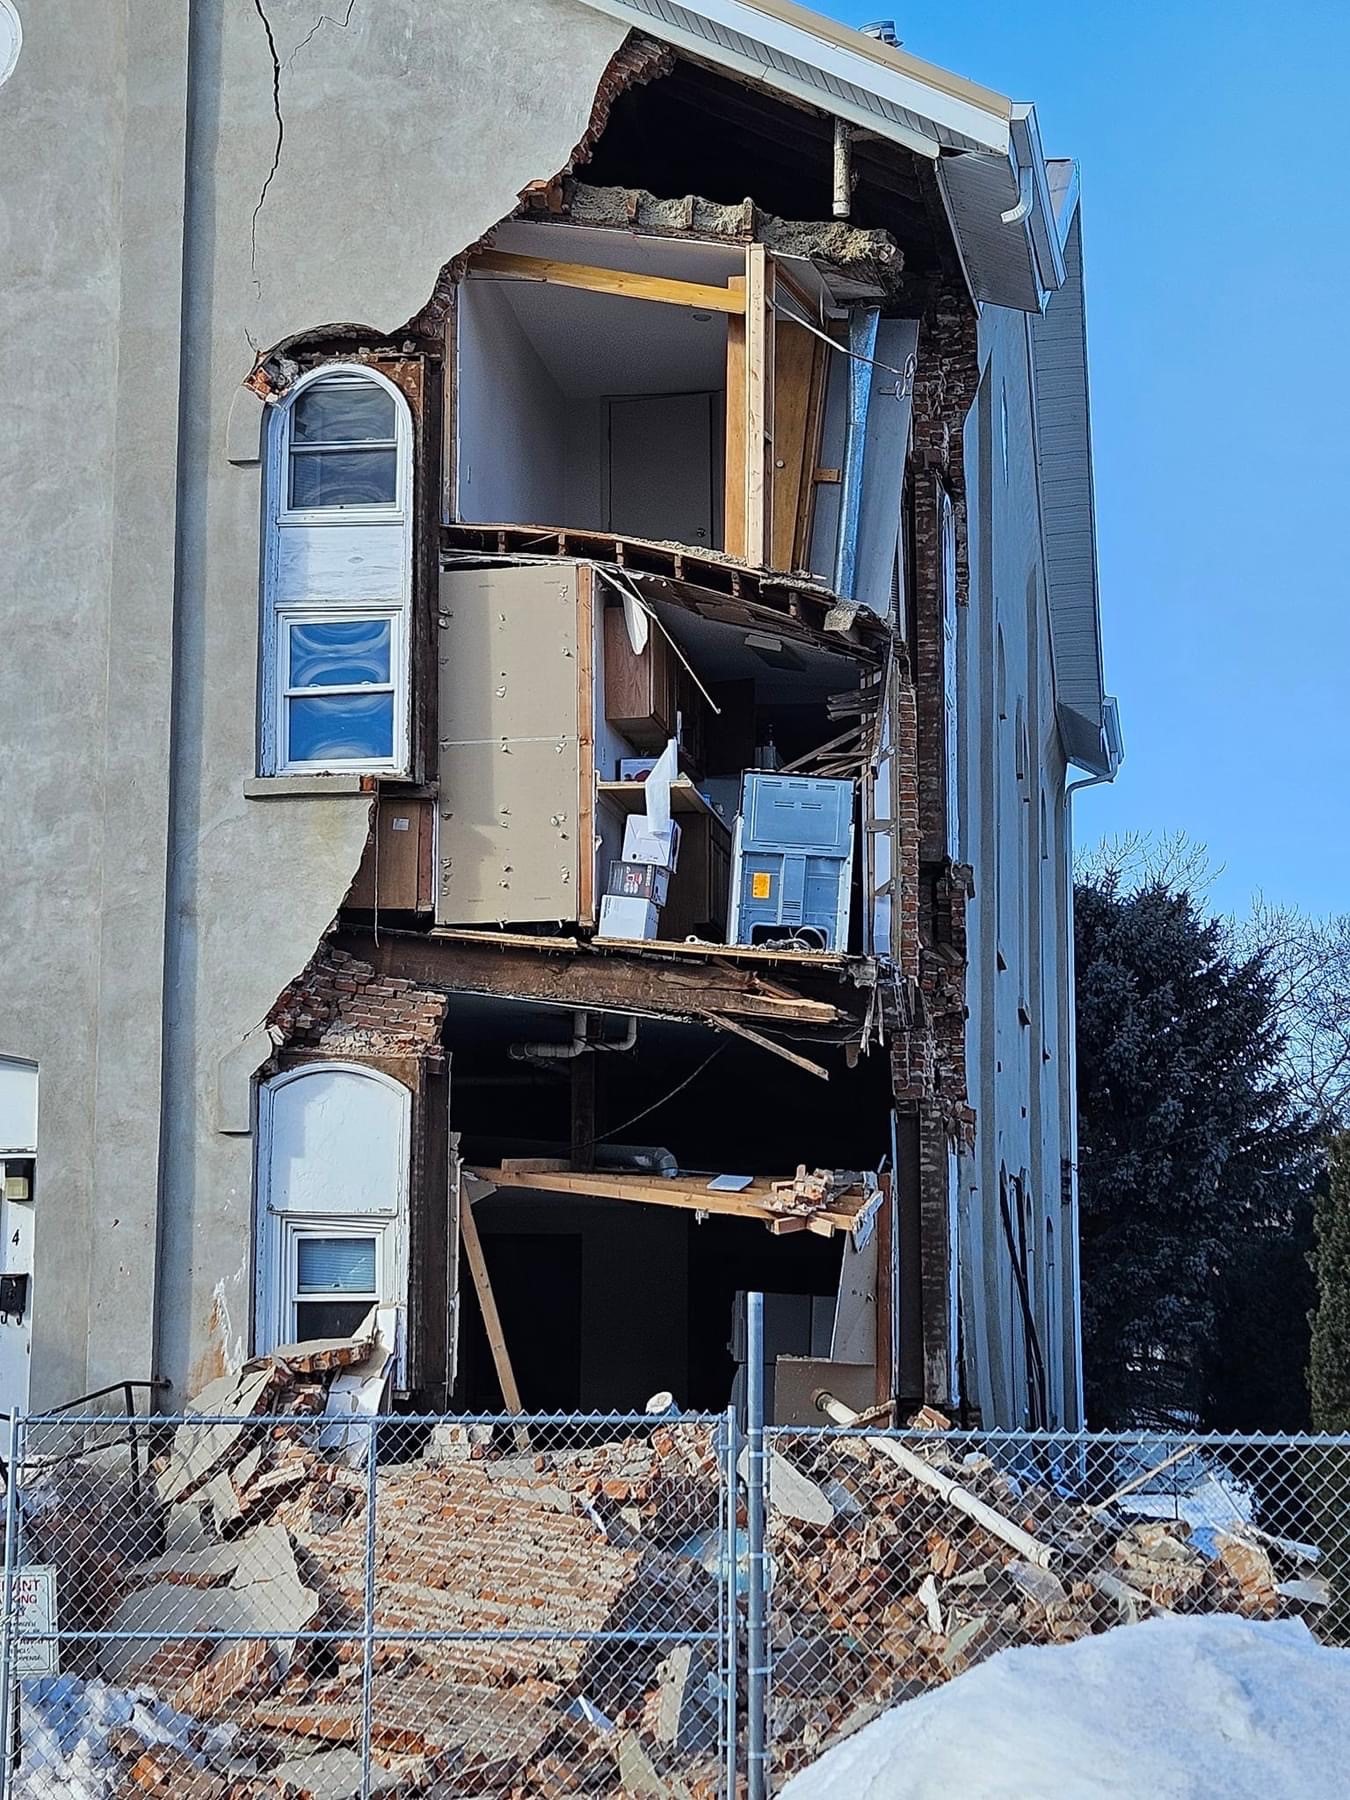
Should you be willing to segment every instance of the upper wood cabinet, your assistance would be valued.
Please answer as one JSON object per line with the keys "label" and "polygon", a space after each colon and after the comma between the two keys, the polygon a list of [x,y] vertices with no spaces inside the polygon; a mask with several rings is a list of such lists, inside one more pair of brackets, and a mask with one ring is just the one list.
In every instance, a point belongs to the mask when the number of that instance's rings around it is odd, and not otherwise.
{"label": "upper wood cabinet", "polygon": [[660,753],[676,730],[678,705],[678,665],[664,634],[654,629],[649,632],[647,644],[640,653],[633,650],[626,626],[623,606],[608,606],[604,616],[604,704],[606,720],[640,752]]}

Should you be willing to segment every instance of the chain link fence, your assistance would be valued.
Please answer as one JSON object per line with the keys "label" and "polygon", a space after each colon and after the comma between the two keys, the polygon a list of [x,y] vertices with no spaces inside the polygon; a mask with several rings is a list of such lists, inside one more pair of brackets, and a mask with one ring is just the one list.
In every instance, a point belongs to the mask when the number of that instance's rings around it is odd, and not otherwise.
{"label": "chain link fence", "polygon": [[1005,1645],[1059,1643],[1163,1612],[1232,1611],[1259,1619],[1299,1616],[1325,1641],[1350,1642],[1350,1440],[771,1427],[764,1432],[765,1553],[756,1562],[755,1456],[728,1415],[442,1418],[316,1416],[302,1390],[286,1413],[232,1413],[151,1420],[119,1413],[17,1420],[8,1462],[0,1730],[7,1794],[18,1800],[108,1800],[142,1792],[189,1800],[341,1800],[379,1794],[491,1800],[656,1794],[687,1800],[766,1792],[887,1707],[949,1680]]}
{"label": "chain link fence", "polygon": [[261,1416],[243,1412],[137,1422],[96,1417],[53,1416],[16,1422],[7,1486],[3,1711],[7,1794],[18,1800],[103,1800],[143,1792],[184,1800],[338,1800],[374,1794],[508,1800],[508,1796],[678,1792],[704,1800],[729,1790],[735,1699],[733,1422],[727,1416],[457,1418]]}
{"label": "chain link fence", "polygon": [[1040,1434],[769,1428],[767,1437],[770,1701],[767,1733],[775,1784],[888,1707],[941,1684],[1005,1646],[1062,1643],[1127,1622],[1167,1613],[1235,1612],[1258,1620],[1298,1616],[1324,1641],[1350,1643],[1350,1439],[1192,1436],[1161,1434]]}

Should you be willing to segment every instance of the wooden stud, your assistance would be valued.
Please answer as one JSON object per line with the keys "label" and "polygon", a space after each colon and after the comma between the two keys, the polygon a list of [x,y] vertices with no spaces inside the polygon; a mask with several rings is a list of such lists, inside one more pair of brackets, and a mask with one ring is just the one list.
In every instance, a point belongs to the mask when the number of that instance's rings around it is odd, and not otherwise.
{"label": "wooden stud", "polygon": [[730,315],[745,312],[746,296],[733,288],[685,281],[490,250],[479,253],[470,264],[470,274],[484,274],[529,279],[537,282],[702,310],[719,311]]}
{"label": "wooden stud", "polygon": [[461,1239],[471,1274],[506,1411],[518,1415],[524,1411],[507,1347],[470,1199],[461,1185],[460,1228]]}
{"label": "wooden stud", "polygon": [[[726,413],[724,439],[725,496],[724,501],[724,546],[727,556],[747,557],[747,449],[749,412],[747,396],[746,328],[744,316],[728,317],[726,352]],[[732,277],[728,286],[740,293],[744,313],[746,277]]]}
{"label": "wooden stud", "polygon": [[814,462],[814,445],[808,461],[807,442],[811,402],[812,375],[816,359],[817,341],[801,326],[780,320],[775,337],[775,357],[772,495],[772,520],[769,567],[786,571],[798,566],[796,559],[799,510],[802,489],[809,486],[807,471]]}
{"label": "wooden stud", "polygon": [[774,320],[772,308],[774,270],[761,243],[746,247],[745,384],[747,411],[746,429],[745,560],[760,567],[767,561],[772,495],[769,479],[772,461]]}

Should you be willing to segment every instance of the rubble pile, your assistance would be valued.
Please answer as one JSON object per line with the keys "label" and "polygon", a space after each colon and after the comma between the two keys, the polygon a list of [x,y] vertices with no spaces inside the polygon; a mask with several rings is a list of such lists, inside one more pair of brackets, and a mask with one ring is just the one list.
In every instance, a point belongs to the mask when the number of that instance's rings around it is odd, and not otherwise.
{"label": "rubble pile", "polygon": [[[661,1420],[603,1443],[578,1444],[565,1427],[379,1426],[372,1583],[367,1587],[368,1432],[330,1409],[339,1378],[362,1373],[372,1345],[297,1346],[210,1387],[155,1464],[136,1504],[113,1470],[97,1480],[59,1465],[31,1486],[32,1551],[54,1564],[90,1643],[67,1648],[57,1710],[69,1713],[71,1676],[102,1697],[90,1710],[106,1722],[94,1748],[108,1778],[90,1794],[189,1796],[191,1800],[342,1800],[361,1789],[367,1601],[373,1601],[370,1715],[374,1792],[499,1800],[523,1796],[656,1792],[707,1800],[718,1791],[713,1663],[669,1642],[634,1641],[625,1634],[715,1632],[718,1615],[716,1576],[693,1550],[721,1517],[717,1459],[708,1427]],[[29,1783],[56,1742],[40,1690],[26,1696]],[[75,1761],[50,1785],[18,1789],[19,1794],[77,1793]]]}
{"label": "rubble pile", "polygon": [[1049,1567],[1029,1560],[878,1451],[879,1440],[855,1435],[781,1434],[770,1467],[771,1498],[785,1463],[793,1500],[771,1507],[766,1540],[774,1565],[772,1610],[773,1710],[768,1731],[785,1768],[796,1768],[888,1707],[941,1684],[1008,1645],[1068,1643],[1124,1622],[1168,1612],[1229,1612],[1266,1620],[1300,1610],[1289,1597],[1298,1584],[1280,1583],[1272,1554],[1253,1539],[1219,1531],[1203,1549],[1183,1520],[1124,1522],[1121,1514],[1068,1501],[1046,1481],[1021,1479],[932,1430],[907,1441],[927,1463],[1044,1547]]}
{"label": "rubble pile", "polygon": [[[24,1492],[30,1555],[58,1567],[64,1624],[90,1636],[65,1648],[63,1675],[23,1689],[25,1764],[18,1797],[181,1795],[191,1800],[340,1800],[361,1790],[368,1690],[372,1792],[486,1800],[646,1794],[705,1800],[717,1792],[719,1583],[726,1567],[720,1459],[710,1426],[660,1416],[600,1439],[566,1423],[380,1422],[373,1468],[367,1424],[353,1415],[383,1405],[386,1358],[375,1321],[365,1338],[291,1347],[213,1385],[130,1489],[126,1469],[58,1460]],[[794,1768],[893,1703],[943,1683],[1006,1645],[1064,1643],[1158,1611],[1225,1611],[1270,1619],[1299,1607],[1282,1551],[1259,1533],[1208,1531],[1066,1499],[1060,1482],[967,1453],[940,1415],[925,1412],[896,1464],[896,1440],[859,1433],[775,1432],[768,1458],[773,1675],[770,1735],[783,1768]]]}

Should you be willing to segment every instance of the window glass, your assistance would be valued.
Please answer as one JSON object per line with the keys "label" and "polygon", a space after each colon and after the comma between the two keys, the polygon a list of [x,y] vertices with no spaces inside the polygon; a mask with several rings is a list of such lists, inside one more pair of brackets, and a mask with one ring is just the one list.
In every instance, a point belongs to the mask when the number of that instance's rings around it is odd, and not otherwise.
{"label": "window glass", "polygon": [[294,402],[292,421],[292,441],[294,445],[384,443],[392,446],[396,436],[396,417],[393,396],[372,381],[333,380],[317,382],[303,389]]}
{"label": "window glass", "polygon": [[296,1341],[303,1342],[332,1337],[344,1338],[354,1335],[369,1313],[373,1299],[304,1301],[297,1302],[294,1309],[295,1321],[293,1326]]}
{"label": "window glass", "polygon": [[340,1236],[324,1237],[305,1235],[296,1239],[297,1267],[297,1290],[302,1295],[314,1293],[338,1293],[375,1294],[378,1241],[375,1236]]}
{"label": "window glass", "polygon": [[312,621],[289,625],[289,686],[293,688],[354,686],[365,684],[384,684],[390,682],[392,625],[389,619]]}
{"label": "window glass", "polygon": [[389,691],[371,693],[329,694],[288,698],[287,741],[288,760],[293,763],[372,761],[387,761],[393,757],[394,723],[394,695]]}
{"label": "window glass", "polygon": [[394,504],[397,496],[397,452],[393,446],[384,450],[292,450],[290,478],[290,507],[297,510]]}

